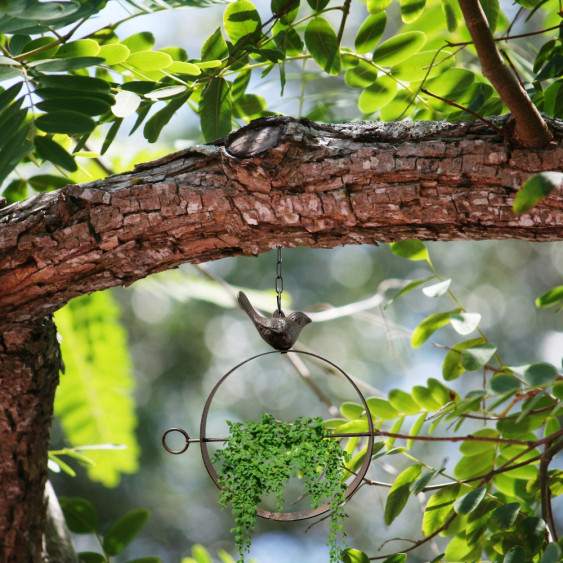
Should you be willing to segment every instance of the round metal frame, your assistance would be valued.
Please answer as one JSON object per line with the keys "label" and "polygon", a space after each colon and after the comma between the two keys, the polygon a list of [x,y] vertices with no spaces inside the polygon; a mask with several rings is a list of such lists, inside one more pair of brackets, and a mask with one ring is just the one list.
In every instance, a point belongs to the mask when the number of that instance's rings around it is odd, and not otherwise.
{"label": "round metal frame", "polygon": [[[216,486],[220,489],[219,477],[211,461],[207,446],[207,442],[223,440],[216,438],[206,438],[206,432],[207,418],[212,401],[216,393],[225,380],[247,363],[262,357],[274,354],[298,354],[312,357],[333,367],[340,375],[344,377],[354,389],[364,407],[369,430],[367,434],[368,442],[364,461],[346,490],[345,499],[347,500],[352,496],[363,480],[371,461],[374,439],[374,429],[368,405],[360,390],[347,373],[334,363],[319,355],[310,352],[298,350],[279,351],[275,350],[256,355],[238,364],[223,376],[212,390],[204,406],[200,427],[200,445],[202,458],[207,471]],[[291,512],[273,512],[257,507],[257,514],[262,518],[280,521],[291,521],[308,519],[326,513],[331,509],[326,503],[314,509]],[[182,453],[187,449],[191,440],[185,431],[177,428],[171,428],[163,436],[163,446],[171,453]],[[181,450],[170,450],[165,444],[166,434],[172,431],[178,431],[183,434],[186,439],[186,446]]]}

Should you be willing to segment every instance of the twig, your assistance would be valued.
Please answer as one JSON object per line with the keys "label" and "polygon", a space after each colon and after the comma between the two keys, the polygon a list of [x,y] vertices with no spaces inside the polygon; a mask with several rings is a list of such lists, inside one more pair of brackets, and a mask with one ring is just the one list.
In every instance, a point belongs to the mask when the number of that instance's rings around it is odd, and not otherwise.
{"label": "twig", "polygon": [[501,49],[500,51],[502,55],[506,60],[511,68],[518,81],[520,85],[524,90],[525,86],[520,76],[510,58],[507,53],[504,49]]}
{"label": "twig", "polygon": [[552,444],[546,443],[545,449],[540,458],[540,463],[538,476],[538,480],[540,488],[541,507],[542,517],[546,523],[550,537],[549,542],[558,542],[558,536],[552,511],[551,498],[551,491],[549,485],[549,479],[548,468],[551,461],[556,454],[563,449],[563,441],[556,445],[557,438],[555,438]]}
{"label": "twig", "polygon": [[475,118],[484,123],[495,131],[499,135],[503,137],[506,136],[502,129],[499,128],[490,121],[474,112],[471,110],[452,101],[432,93],[425,89],[421,89],[421,93],[422,92],[430,96],[440,100],[475,117]]}
{"label": "twig", "polygon": [[[498,37],[493,37],[494,42],[504,41],[532,36],[543,34],[549,31],[557,30],[561,26],[557,25],[549,28],[544,29],[515,35],[510,35]],[[454,42],[446,41],[447,46],[455,47],[459,46],[461,47],[470,45],[474,44],[474,41],[458,42]]]}
{"label": "twig", "polygon": [[350,8],[351,0],[346,0],[341,8],[343,13],[342,18],[337,36],[337,44],[340,46],[344,31],[346,22],[349,14]]}
{"label": "twig", "polygon": [[510,109],[515,121],[514,139],[525,147],[542,147],[546,145],[552,140],[552,136],[544,120],[524,89],[520,85],[517,80],[502,60],[479,0],[459,0],[459,5],[478,54],[484,76],[489,80],[499,95],[502,102]]}

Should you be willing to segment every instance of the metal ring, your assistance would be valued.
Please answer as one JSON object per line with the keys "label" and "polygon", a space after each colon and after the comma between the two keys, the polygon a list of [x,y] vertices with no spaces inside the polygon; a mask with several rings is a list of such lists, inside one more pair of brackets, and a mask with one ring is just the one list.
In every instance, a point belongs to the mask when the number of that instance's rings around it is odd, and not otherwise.
{"label": "metal ring", "polygon": [[[301,354],[315,358],[330,365],[350,383],[358,395],[365,410],[369,432],[366,452],[364,460],[355,477],[348,487],[345,494],[345,501],[350,498],[362,482],[371,461],[374,439],[374,428],[368,405],[360,390],[347,373],[335,364],[323,357],[313,353],[299,350],[279,351],[275,350],[256,355],[238,364],[222,377],[212,390],[204,406],[200,427],[200,445],[202,458],[208,473],[218,488],[222,488],[219,482],[219,476],[211,462],[206,442],[206,427],[208,414],[212,400],[219,388],[229,376],[245,364],[261,357],[273,354]],[[280,521],[290,521],[308,519],[328,512],[330,508],[328,504],[324,504],[314,509],[292,512],[271,512],[258,507],[257,514],[262,518]]]}
{"label": "metal ring", "polygon": [[[184,453],[188,448],[190,444],[190,438],[187,432],[180,428],[170,428],[163,433],[162,438],[162,444],[165,449],[170,453],[176,455]],[[184,447],[179,450],[174,450],[168,447],[166,440],[167,435],[172,432],[178,432],[184,436],[186,442]]]}

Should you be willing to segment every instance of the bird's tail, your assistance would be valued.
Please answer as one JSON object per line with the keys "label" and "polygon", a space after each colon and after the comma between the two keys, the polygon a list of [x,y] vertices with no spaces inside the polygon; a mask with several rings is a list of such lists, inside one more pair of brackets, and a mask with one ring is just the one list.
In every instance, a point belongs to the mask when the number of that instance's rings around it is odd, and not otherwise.
{"label": "bird's tail", "polygon": [[241,307],[252,320],[256,314],[256,312],[250,302],[246,295],[240,290],[237,297],[239,303]]}

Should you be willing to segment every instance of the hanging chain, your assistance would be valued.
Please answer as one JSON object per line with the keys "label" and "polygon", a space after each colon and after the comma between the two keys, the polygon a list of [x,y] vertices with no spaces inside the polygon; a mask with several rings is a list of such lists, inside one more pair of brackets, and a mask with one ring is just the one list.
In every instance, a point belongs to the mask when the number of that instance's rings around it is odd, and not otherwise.
{"label": "hanging chain", "polygon": [[276,269],[275,286],[275,290],[277,294],[277,303],[278,313],[282,314],[281,303],[281,297],[283,290],[282,264],[282,246],[277,244],[277,256]]}

